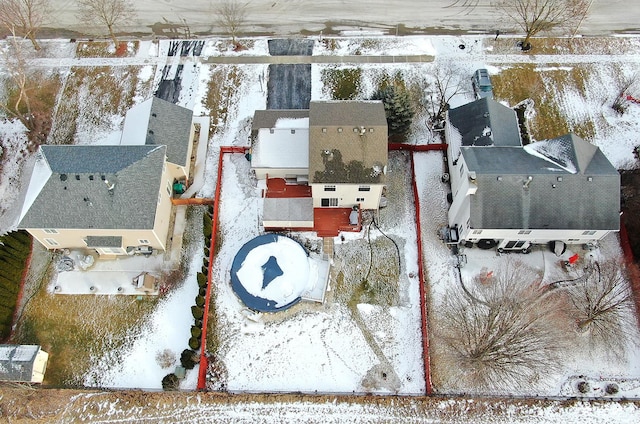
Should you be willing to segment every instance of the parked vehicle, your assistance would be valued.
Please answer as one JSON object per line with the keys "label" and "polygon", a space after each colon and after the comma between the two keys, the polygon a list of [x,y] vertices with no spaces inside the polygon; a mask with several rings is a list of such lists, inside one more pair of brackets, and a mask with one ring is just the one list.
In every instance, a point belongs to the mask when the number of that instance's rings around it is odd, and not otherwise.
{"label": "parked vehicle", "polygon": [[476,99],[487,98],[493,99],[493,89],[490,77],[486,69],[479,69],[474,72],[472,79],[472,85],[473,89]]}

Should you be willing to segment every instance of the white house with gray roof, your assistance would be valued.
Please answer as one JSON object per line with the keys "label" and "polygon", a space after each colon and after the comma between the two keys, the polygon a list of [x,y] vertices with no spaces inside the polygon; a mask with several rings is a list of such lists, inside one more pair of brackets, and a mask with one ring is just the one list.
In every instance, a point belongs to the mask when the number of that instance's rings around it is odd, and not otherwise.
{"label": "white house with gray roof", "polygon": [[102,256],[124,255],[136,251],[165,250],[171,218],[174,180],[187,179],[191,157],[193,133],[191,111],[154,97],[132,108],[127,115],[120,145],[44,145],[40,147],[18,226],[26,230],[47,249],[84,248],[95,250]]}
{"label": "white house with gray roof", "polygon": [[619,230],[620,190],[620,175],[598,148],[572,133],[549,140],[522,145],[515,111],[492,100],[484,98],[448,111],[445,133],[449,146],[447,153],[452,193],[452,201],[448,214],[450,241],[463,243],[490,242],[500,249],[526,250],[529,245],[558,241],[573,244],[597,242],[611,232]]}
{"label": "white house with gray roof", "polygon": [[14,345],[2,344],[0,347],[0,381],[11,382],[42,383],[44,379],[48,358],[48,353],[42,350],[39,345]]}
{"label": "white house with gray roof", "polygon": [[309,110],[263,110],[255,112],[252,127],[252,141],[251,166],[258,179],[277,178],[285,179],[288,184],[308,185],[311,189],[311,197],[289,198],[264,198],[263,221],[266,228],[308,228],[314,225],[314,208],[351,208],[357,205],[363,209],[375,209],[379,207],[385,182],[387,162],[387,121],[382,101],[311,101]]}

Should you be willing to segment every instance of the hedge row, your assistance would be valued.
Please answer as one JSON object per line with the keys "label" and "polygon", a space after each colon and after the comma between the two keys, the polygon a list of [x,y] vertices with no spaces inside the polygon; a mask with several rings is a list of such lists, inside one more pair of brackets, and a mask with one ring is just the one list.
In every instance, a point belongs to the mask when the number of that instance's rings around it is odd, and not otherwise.
{"label": "hedge row", "polygon": [[0,237],[0,339],[5,340],[10,334],[13,316],[17,303],[18,294],[20,289],[21,280],[31,248],[31,236],[24,231],[16,231]]}

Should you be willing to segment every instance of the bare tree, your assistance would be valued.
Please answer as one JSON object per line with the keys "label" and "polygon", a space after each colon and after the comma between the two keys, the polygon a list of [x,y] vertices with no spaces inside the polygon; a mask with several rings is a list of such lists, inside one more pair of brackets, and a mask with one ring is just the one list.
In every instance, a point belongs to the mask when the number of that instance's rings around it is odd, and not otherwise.
{"label": "bare tree", "polygon": [[535,380],[543,373],[558,366],[563,315],[558,314],[560,297],[550,296],[539,284],[540,276],[530,268],[519,262],[514,261],[506,263],[493,274],[478,276],[472,284],[449,292],[440,310],[441,315],[437,325],[439,333],[450,350],[448,359],[457,365],[457,370],[451,379],[452,384],[464,389],[501,390],[515,390]]}
{"label": "bare tree", "polygon": [[236,0],[224,0],[215,10],[216,20],[217,24],[225,30],[232,38],[232,43],[236,46],[236,37],[241,27],[246,22],[246,8],[247,4],[243,4]]}
{"label": "bare tree", "polygon": [[40,50],[40,47],[36,40],[36,35],[38,31],[47,20],[50,9],[50,0],[0,0],[0,23],[12,32],[14,31],[19,35],[29,39],[36,50]]}
{"label": "bare tree", "polygon": [[595,263],[585,277],[575,284],[568,286],[568,292],[573,305],[577,329],[588,333],[592,345],[599,345],[616,355],[623,349],[628,339],[629,328],[633,325],[633,313],[632,292],[629,285],[624,264],[614,260],[610,260],[599,264]]}
{"label": "bare tree", "polygon": [[467,89],[465,86],[466,81],[460,77],[460,70],[456,69],[451,63],[444,63],[437,66],[433,75],[434,79],[430,87],[430,99],[432,112],[431,117],[431,122],[436,123],[444,119],[444,114],[449,108],[449,102],[454,96],[463,92]]}
{"label": "bare tree", "polygon": [[617,95],[612,104],[612,108],[619,114],[622,115],[626,112],[627,106],[627,96],[629,95],[633,96],[632,92],[636,89],[638,80],[640,79],[638,72],[630,76],[624,76],[618,84],[618,91]]}
{"label": "bare tree", "polygon": [[0,109],[8,119],[18,119],[28,131],[28,137],[31,143],[30,148],[45,142],[51,126],[51,113],[52,105],[43,103],[39,97],[37,91],[48,91],[54,83],[53,79],[46,80],[40,75],[34,71],[22,50],[22,46],[14,36],[5,50],[1,53],[5,68],[4,72],[7,76],[6,83],[6,96],[0,102]]}
{"label": "bare tree", "polygon": [[89,22],[98,25],[105,25],[108,30],[109,36],[114,43],[115,47],[118,48],[119,42],[115,35],[115,29],[121,25],[135,17],[135,11],[130,1],[126,0],[76,0],[80,11],[79,18],[86,22]]}
{"label": "bare tree", "polygon": [[516,23],[525,33],[525,38],[522,44],[524,50],[530,45],[530,38],[541,32],[549,31],[555,28],[563,26],[574,25],[578,22],[582,22],[589,10],[589,0],[499,0],[496,4],[499,9],[508,17]]}

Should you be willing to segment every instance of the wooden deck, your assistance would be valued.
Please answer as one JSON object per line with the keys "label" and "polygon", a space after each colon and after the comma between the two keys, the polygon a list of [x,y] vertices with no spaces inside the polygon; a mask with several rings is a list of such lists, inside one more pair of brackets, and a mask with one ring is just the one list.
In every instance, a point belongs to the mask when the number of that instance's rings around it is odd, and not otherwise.
{"label": "wooden deck", "polygon": [[[338,236],[341,231],[353,232],[357,232],[361,230],[361,224],[355,225],[350,224],[349,218],[352,208],[331,208],[314,208],[314,226],[312,230],[317,232],[318,237],[333,237]],[[307,185],[293,184],[287,184],[286,180],[279,178],[271,178],[267,180],[267,188],[265,194],[265,198],[307,198],[312,196],[311,187]],[[281,228],[285,230],[306,230],[298,228]],[[358,221],[361,222],[361,215]],[[274,230],[272,227],[268,230]]]}
{"label": "wooden deck", "polygon": [[268,198],[300,198],[311,197],[311,187],[307,185],[293,184],[287,184],[286,180],[279,178],[271,178],[267,180],[267,189],[265,195]]}

